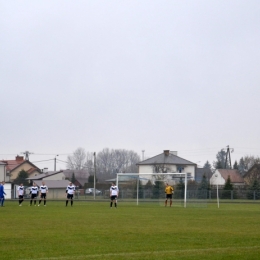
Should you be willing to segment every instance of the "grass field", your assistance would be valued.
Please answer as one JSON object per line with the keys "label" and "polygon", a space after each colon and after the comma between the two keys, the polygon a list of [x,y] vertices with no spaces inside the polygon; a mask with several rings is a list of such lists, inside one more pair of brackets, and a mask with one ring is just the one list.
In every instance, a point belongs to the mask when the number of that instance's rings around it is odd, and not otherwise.
{"label": "grass field", "polygon": [[219,210],[216,204],[209,204],[205,207],[197,208],[184,208],[179,205],[165,208],[162,203],[149,203],[136,206],[135,203],[119,202],[119,207],[110,209],[109,202],[95,202],[75,201],[73,206],[65,207],[65,202],[57,202],[49,201],[46,206],[28,207],[28,201],[24,202],[22,207],[18,207],[18,202],[6,201],[5,207],[0,208],[0,259],[17,259],[24,260],[35,259],[40,260],[103,259],[107,260],[114,259],[149,259],[153,260],[164,259],[201,259],[233,259],[240,260],[259,259],[260,251],[260,204],[231,204],[227,203],[221,204]]}

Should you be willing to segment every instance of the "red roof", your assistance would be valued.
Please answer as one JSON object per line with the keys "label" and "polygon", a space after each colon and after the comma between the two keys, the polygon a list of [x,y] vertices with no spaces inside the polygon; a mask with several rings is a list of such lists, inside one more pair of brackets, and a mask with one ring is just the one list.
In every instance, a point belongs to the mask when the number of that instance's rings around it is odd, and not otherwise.
{"label": "red roof", "polygon": [[14,160],[1,160],[1,162],[6,163],[6,171],[11,171],[18,167],[19,166],[25,163],[26,162],[28,163],[33,167],[31,168],[26,172],[30,173],[34,171],[35,170],[39,170],[38,168],[29,161],[24,160],[23,156],[16,156],[16,159]]}
{"label": "red roof", "polygon": [[6,169],[7,171],[11,171],[17,167],[25,162],[25,160],[20,161],[14,160],[2,160],[2,162],[6,163]]}
{"label": "red roof", "polygon": [[225,182],[228,178],[229,175],[230,177],[231,183],[244,183],[244,181],[242,177],[238,171],[239,170],[223,169],[218,169],[218,170],[221,175],[225,180]]}

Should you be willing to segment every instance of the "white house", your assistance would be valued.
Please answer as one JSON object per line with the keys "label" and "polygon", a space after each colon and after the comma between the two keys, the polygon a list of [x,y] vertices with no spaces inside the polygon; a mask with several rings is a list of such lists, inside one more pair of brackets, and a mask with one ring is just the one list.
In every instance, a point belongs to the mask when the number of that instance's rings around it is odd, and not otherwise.
{"label": "white house", "polygon": [[169,150],[165,150],[160,154],[145,160],[138,163],[137,164],[139,170],[139,174],[142,173],[187,173],[187,175],[190,180],[194,180],[195,178],[195,172],[197,165],[197,164],[182,158],[178,156],[176,151],[173,152]]}
{"label": "white house", "polygon": [[227,169],[217,169],[210,179],[210,184],[214,186],[218,185],[219,186],[224,186],[229,176],[231,183],[235,186],[242,186],[245,184],[243,179],[237,170]]}

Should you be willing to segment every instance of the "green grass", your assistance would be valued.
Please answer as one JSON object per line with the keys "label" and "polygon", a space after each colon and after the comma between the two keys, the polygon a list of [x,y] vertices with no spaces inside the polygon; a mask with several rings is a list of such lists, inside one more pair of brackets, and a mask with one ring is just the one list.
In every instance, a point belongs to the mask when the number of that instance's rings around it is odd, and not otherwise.
{"label": "green grass", "polygon": [[259,241],[260,237],[260,204],[237,204],[221,204],[219,210],[216,204],[209,204],[205,207],[197,208],[184,208],[179,205],[165,208],[162,203],[149,203],[136,206],[135,203],[119,202],[119,207],[110,209],[109,202],[93,202],[75,201],[73,207],[65,207],[65,202],[57,202],[49,201],[46,207],[28,206],[28,201],[24,202],[22,207],[18,207],[18,202],[6,201],[5,207],[0,208],[0,260],[22,259],[52,260],[95,259],[124,259],[128,260],[135,259],[147,259],[152,260],[165,259],[192,260],[201,259],[234,259],[238,260],[259,259],[260,251]]}

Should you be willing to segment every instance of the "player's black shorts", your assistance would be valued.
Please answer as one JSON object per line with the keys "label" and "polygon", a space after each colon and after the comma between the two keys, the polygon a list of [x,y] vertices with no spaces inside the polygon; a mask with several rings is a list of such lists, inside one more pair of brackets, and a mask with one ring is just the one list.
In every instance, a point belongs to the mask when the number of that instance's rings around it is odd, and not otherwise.
{"label": "player's black shorts", "polygon": [[111,200],[116,200],[117,199],[117,195],[113,195],[109,198],[111,198]]}
{"label": "player's black shorts", "polygon": [[166,199],[172,199],[172,194],[166,194]]}
{"label": "player's black shorts", "polygon": [[46,199],[46,193],[41,193],[40,198]]}
{"label": "player's black shorts", "polygon": [[23,199],[24,196],[23,195],[19,195],[19,199]]}
{"label": "player's black shorts", "polygon": [[73,194],[67,194],[67,199],[71,199],[72,201],[73,197]]}
{"label": "player's black shorts", "polygon": [[31,199],[33,199],[37,197],[37,194],[31,194]]}

